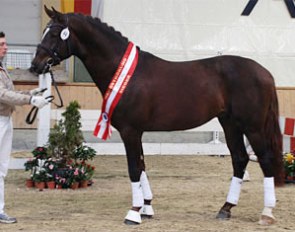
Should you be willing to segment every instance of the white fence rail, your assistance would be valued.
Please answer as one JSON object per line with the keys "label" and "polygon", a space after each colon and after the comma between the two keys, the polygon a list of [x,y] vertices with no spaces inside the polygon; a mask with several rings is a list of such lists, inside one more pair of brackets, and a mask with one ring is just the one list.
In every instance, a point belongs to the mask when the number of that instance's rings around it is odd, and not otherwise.
{"label": "white fence rail", "polygon": [[[220,142],[219,137],[219,133],[224,131],[223,130],[217,118],[214,119],[199,127],[184,131],[188,133],[197,132],[212,132],[212,140],[208,143],[144,143],[143,145],[145,154],[150,154],[180,155],[178,154],[193,155],[197,154],[200,155],[228,155],[229,151],[225,143]],[[100,115],[100,110],[80,110],[81,116],[82,131],[93,131],[95,127],[97,121]],[[88,145],[90,145],[97,150],[98,154],[110,154],[114,155],[119,154],[125,154],[124,147],[122,143],[92,143]],[[294,147],[295,143],[294,137],[285,134],[285,129],[286,125],[285,121],[286,117],[280,117],[280,125],[284,134],[283,139],[283,152],[289,152]],[[63,110],[54,109],[56,110],[51,110],[51,119],[58,120],[62,119],[62,115]],[[293,130],[295,135],[295,127]],[[115,131],[115,128],[112,129]]]}

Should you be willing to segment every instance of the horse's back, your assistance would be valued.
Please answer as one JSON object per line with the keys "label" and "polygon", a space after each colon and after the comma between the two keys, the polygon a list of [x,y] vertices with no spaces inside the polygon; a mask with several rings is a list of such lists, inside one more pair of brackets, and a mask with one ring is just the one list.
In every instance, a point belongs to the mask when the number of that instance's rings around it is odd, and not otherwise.
{"label": "horse's back", "polygon": [[249,111],[255,110],[261,102],[269,102],[268,95],[273,87],[273,79],[270,73],[264,68],[253,60],[237,56],[221,56],[205,59],[182,62],[171,62],[160,59],[148,53],[144,53],[143,58],[140,58],[132,91],[134,104],[138,105],[138,110],[137,114],[141,115],[139,125],[144,125],[144,130],[181,130],[200,126],[213,118],[230,112],[239,117],[243,114],[249,114]]}
{"label": "horse's back", "polygon": [[220,71],[221,74],[226,78],[225,80],[232,83],[238,86],[247,85],[251,85],[255,82],[256,85],[263,85],[267,84],[273,86],[274,84],[274,80],[270,72],[259,63],[251,59],[243,57],[237,56],[222,56],[216,57],[211,59],[216,60],[216,65]]}

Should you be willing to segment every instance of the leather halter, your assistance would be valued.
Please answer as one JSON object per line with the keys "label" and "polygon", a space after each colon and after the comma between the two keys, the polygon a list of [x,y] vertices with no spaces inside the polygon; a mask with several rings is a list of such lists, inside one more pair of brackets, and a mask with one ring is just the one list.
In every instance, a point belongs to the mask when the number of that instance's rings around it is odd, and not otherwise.
{"label": "leather halter", "polygon": [[[57,51],[59,48],[61,43],[65,41],[67,45],[68,55],[71,51],[70,46],[68,39],[63,40],[59,37],[53,49],[48,48],[41,44],[40,44],[36,47],[42,49],[50,56],[51,59],[48,59],[45,67],[43,71],[43,74],[48,71],[50,71],[49,72],[51,76],[52,82],[59,98],[60,102],[60,104],[53,103],[54,97],[53,95],[46,97],[46,99],[49,99],[51,103],[52,103],[58,108],[64,107],[63,106],[63,101],[60,93],[58,89],[51,69],[50,69],[52,65],[56,65],[60,63],[62,59],[60,55]],[[36,117],[38,112],[38,108],[34,105],[26,118],[26,123],[31,125],[34,121]],[[68,27],[61,24],[53,24],[46,27],[49,28],[58,27],[62,29],[61,31],[67,28]],[[45,92],[46,89],[41,90]],[[59,43],[59,39],[62,41],[60,42]]]}
{"label": "leather halter", "polygon": [[[67,51],[69,55],[71,52],[71,47],[68,38],[64,40],[62,40],[59,36],[54,47],[52,48],[48,48],[41,44],[38,44],[37,49],[42,49],[49,55],[51,59],[48,59],[47,64],[50,68],[53,65],[57,65],[61,63],[62,58],[58,51],[60,47],[61,43],[66,42],[67,46]],[[52,28],[57,28],[55,27],[61,28],[61,31],[67,28],[67,26],[60,24],[56,23],[48,26],[47,28],[51,29]]]}

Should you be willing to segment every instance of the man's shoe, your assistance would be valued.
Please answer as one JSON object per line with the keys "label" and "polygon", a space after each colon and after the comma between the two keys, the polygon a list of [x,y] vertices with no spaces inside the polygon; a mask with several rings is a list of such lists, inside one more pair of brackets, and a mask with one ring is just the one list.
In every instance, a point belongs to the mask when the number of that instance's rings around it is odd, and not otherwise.
{"label": "man's shoe", "polygon": [[8,224],[15,223],[17,222],[16,218],[12,217],[9,216],[3,213],[4,214],[0,214],[0,223],[4,223]]}

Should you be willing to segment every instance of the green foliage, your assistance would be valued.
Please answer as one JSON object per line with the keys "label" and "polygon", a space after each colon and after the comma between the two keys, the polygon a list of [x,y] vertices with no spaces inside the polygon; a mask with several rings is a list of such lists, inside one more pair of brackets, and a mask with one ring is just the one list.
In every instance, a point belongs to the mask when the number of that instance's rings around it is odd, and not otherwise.
{"label": "green foliage", "polygon": [[40,171],[36,171],[33,176],[32,179],[33,181],[38,182],[45,182],[49,180],[49,176],[47,172],[44,170],[38,170]]}
{"label": "green foliage", "polygon": [[32,152],[32,153],[34,157],[34,158],[39,159],[44,159],[48,158],[48,156],[47,149],[44,147],[39,147],[35,148]]}
{"label": "green foliage", "polygon": [[285,154],[283,157],[283,162],[286,176],[290,176],[291,177],[295,176],[295,156],[294,152],[292,152]]}
{"label": "green foliage", "polygon": [[34,169],[38,164],[38,161],[35,157],[34,159],[30,159],[24,163],[25,169],[25,171],[31,171],[32,174]]}
{"label": "green foliage", "polygon": [[80,106],[77,101],[72,101],[61,115],[65,118],[59,121],[53,128],[49,135],[48,153],[53,157],[57,158],[61,158],[66,160],[73,157],[73,151],[78,147],[82,145],[84,138],[81,129],[81,121],[80,123],[81,116],[79,110]]}
{"label": "green foliage", "polygon": [[83,145],[81,145],[75,149],[73,153],[73,159],[77,162],[78,160],[82,161],[91,160],[95,157],[96,153],[96,152],[93,148]]}
{"label": "green foliage", "polygon": [[57,158],[61,158],[63,156],[64,152],[64,138],[65,140],[64,133],[64,129],[62,120],[61,120],[56,124],[55,124],[49,135],[48,146],[48,154],[53,157]]}

